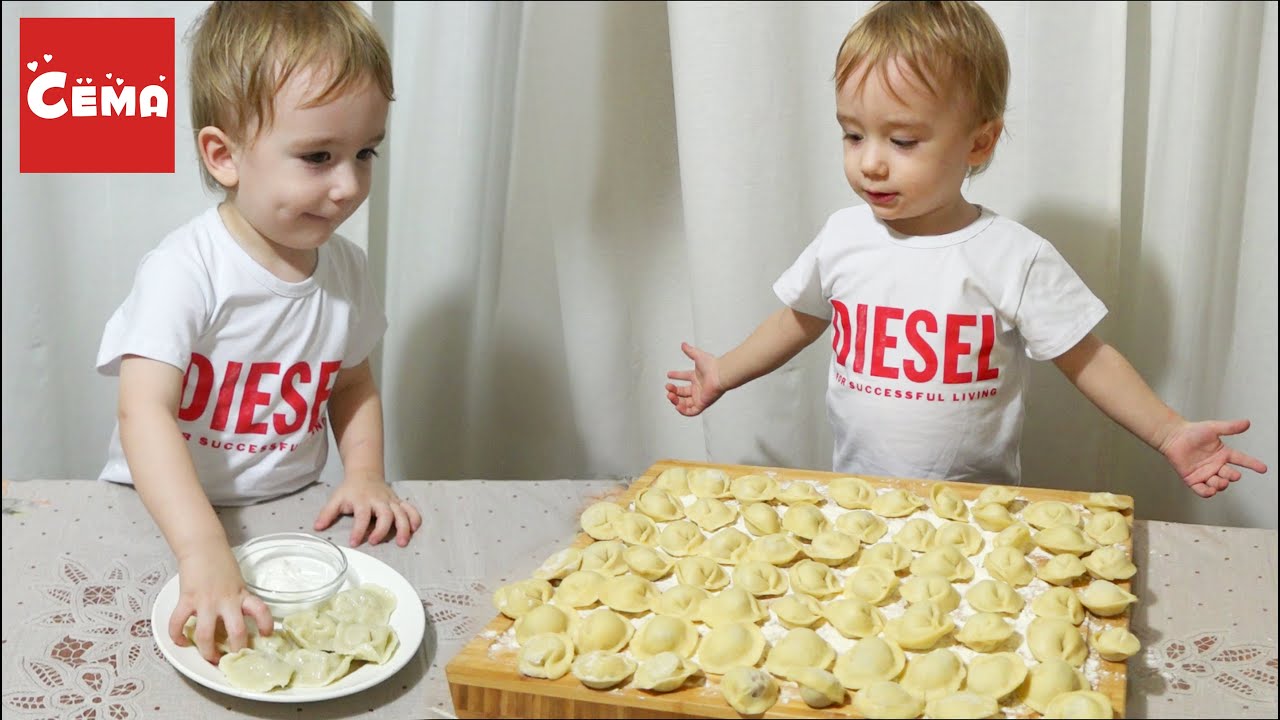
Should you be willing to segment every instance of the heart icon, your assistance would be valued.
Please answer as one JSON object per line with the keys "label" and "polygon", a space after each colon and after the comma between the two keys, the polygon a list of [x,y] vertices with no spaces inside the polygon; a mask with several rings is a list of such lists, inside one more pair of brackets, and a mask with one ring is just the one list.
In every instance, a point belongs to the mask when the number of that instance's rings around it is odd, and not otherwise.
{"label": "heart icon", "polygon": [[28,69],[32,71],[36,70],[38,65],[36,61],[32,61],[27,64]]}
{"label": "heart icon", "polygon": [[106,77],[109,79],[112,78],[112,73],[106,73]]}
{"label": "heart icon", "polygon": [[76,82],[78,83],[76,84],[82,84],[83,82],[83,78],[77,78]]}
{"label": "heart icon", "polygon": [[123,83],[123,79],[119,78],[116,78],[116,83],[117,85],[121,85]]}
{"label": "heart icon", "polygon": [[50,54],[44,54],[43,57],[46,63],[52,60],[52,55]]}
{"label": "heart icon", "polygon": [[165,81],[166,77],[167,76],[161,75],[160,74],[159,79],[161,82]]}
{"label": "heart icon", "polygon": [[91,78],[86,78],[86,82],[90,84],[94,83],[93,82],[93,79]]}

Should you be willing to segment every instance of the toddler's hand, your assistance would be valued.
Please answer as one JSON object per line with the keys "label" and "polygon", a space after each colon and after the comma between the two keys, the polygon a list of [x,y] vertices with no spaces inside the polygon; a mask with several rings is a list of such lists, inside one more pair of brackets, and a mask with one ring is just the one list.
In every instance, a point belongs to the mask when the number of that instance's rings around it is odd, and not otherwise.
{"label": "toddler's hand", "polygon": [[421,514],[409,501],[400,499],[393,490],[380,476],[348,476],[335,491],[318,516],[314,526],[317,531],[329,528],[341,515],[354,515],[354,520],[349,544],[354,548],[362,544],[366,534],[371,545],[377,544],[386,539],[394,525],[397,545],[403,547],[407,545],[412,534],[418,530],[421,524]]}
{"label": "toddler's hand", "polygon": [[687,343],[682,343],[681,349],[696,364],[692,371],[670,371],[666,374],[669,379],[684,381],[689,384],[679,385],[672,383],[666,383],[667,397],[677,411],[686,416],[696,416],[720,398],[725,391],[720,378],[718,360],[715,356],[705,352]]}
{"label": "toddler's hand", "polygon": [[171,639],[179,646],[189,646],[190,642],[182,631],[188,619],[194,615],[196,619],[195,644],[201,655],[210,663],[217,663],[221,655],[217,646],[219,621],[224,628],[229,653],[246,648],[248,635],[244,616],[252,617],[262,635],[270,635],[274,626],[271,615],[263,600],[248,592],[241,575],[239,566],[228,546],[201,548],[179,560],[180,593],[178,602],[170,618],[168,630]]}
{"label": "toddler's hand", "polygon": [[1233,465],[1244,467],[1264,474],[1268,469],[1261,461],[1245,453],[1233,449],[1222,442],[1221,436],[1239,434],[1248,429],[1250,425],[1248,420],[1229,421],[1205,421],[1184,423],[1167,438],[1160,449],[1188,487],[1203,498],[1208,498],[1228,488],[1231,483],[1240,479],[1242,475]]}

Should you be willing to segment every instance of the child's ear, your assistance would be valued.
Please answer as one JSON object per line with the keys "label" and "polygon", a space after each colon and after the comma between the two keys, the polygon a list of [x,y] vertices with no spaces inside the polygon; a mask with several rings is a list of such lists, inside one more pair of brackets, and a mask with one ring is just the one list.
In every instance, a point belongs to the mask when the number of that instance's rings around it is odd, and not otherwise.
{"label": "child's ear", "polygon": [[207,126],[200,130],[197,137],[197,143],[202,162],[207,170],[218,183],[228,190],[234,189],[238,183],[238,174],[235,155],[237,149],[226,134],[219,127]]}
{"label": "child's ear", "polygon": [[982,124],[974,131],[969,158],[970,167],[982,165],[986,163],[993,153],[1003,129],[1003,120],[999,118]]}

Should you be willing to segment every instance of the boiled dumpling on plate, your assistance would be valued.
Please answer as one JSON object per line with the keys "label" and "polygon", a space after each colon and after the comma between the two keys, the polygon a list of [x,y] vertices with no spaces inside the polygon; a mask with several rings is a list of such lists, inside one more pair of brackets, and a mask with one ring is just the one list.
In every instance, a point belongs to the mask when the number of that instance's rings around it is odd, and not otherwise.
{"label": "boiled dumpling on plate", "polygon": [[294,648],[283,655],[284,660],[294,667],[295,671],[292,684],[297,687],[322,687],[330,684],[348,673],[353,657],[349,655],[345,655],[301,648]]}
{"label": "boiled dumpling on plate", "polygon": [[289,686],[295,672],[295,667],[274,652],[246,648],[234,653],[224,654],[217,665],[232,686],[242,689],[257,692],[267,692],[275,688]]}
{"label": "boiled dumpling on plate", "polygon": [[324,648],[315,648],[352,656],[357,659],[378,664],[385,663],[393,655],[399,644],[398,636],[389,625],[371,625],[356,623],[341,623],[330,647]]}
{"label": "boiled dumpling on plate", "polygon": [[333,596],[326,605],[324,611],[341,622],[365,624],[387,624],[397,604],[397,598],[392,592],[378,585],[368,584],[342,591]]}

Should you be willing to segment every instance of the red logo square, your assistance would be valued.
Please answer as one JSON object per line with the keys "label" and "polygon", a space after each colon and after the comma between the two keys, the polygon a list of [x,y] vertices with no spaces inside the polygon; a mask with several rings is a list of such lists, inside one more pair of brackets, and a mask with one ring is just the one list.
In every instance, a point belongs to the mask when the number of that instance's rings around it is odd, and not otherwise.
{"label": "red logo square", "polygon": [[174,116],[175,18],[20,18],[20,173],[173,173],[175,153]]}

